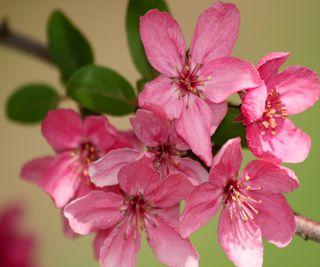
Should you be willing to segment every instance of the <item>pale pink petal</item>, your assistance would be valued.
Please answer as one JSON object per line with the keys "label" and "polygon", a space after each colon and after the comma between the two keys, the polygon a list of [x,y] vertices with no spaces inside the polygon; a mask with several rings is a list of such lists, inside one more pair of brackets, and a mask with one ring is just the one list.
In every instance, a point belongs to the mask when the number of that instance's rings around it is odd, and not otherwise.
{"label": "pale pink petal", "polygon": [[79,235],[75,233],[70,226],[69,223],[68,219],[63,215],[63,212],[61,212],[62,223],[63,231],[64,235],[69,238],[72,239],[77,237]]}
{"label": "pale pink petal", "polygon": [[257,65],[257,70],[259,71],[261,79],[268,85],[271,82],[278,72],[279,68],[284,64],[290,55],[290,53],[284,52],[271,52],[263,57],[259,62]]}
{"label": "pale pink petal", "polygon": [[180,267],[198,267],[198,255],[194,248],[189,240],[183,238],[169,225],[160,217],[154,218],[150,216],[145,222],[148,242],[151,248],[154,252],[159,261],[169,266]]}
{"label": "pale pink petal", "polygon": [[121,169],[118,174],[118,178],[119,184],[122,190],[126,193],[131,196],[135,196],[140,194],[144,195],[148,195],[156,188],[157,188],[160,183],[160,178],[153,166],[153,159],[146,156],[144,156],[139,159],[128,164]]}
{"label": "pale pink petal", "polygon": [[167,142],[170,131],[170,122],[168,119],[159,116],[151,111],[139,109],[136,113],[135,116],[130,119],[130,122],[137,136],[146,146],[153,147],[163,144]]}
{"label": "pale pink petal", "polygon": [[123,198],[120,194],[116,194],[111,192],[107,193],[100,191],[93,191],[86,195],[73,201],[64,208],[64,213],[65,217],[69,220],[69,223],[74,232],[84,235],[88,234],[99,229],[104,229],[112,227],[117,223],[123,218],[123,214],[120,209],[123,204]]}
{"label": "pale pink petal", "polygon": [[257,194],[251,194],[251,196],[262,203],[257,206],[259,213],[256,218],[256,222],[260,227],[263,237],[273,244],[279,247],[283,247],[287,246],[292,239],[295,232],[296,227],[295,222],[294,215],[284,196],[280,194]]}
{"label": "pale pink petal", "polygon": [[100,258],[99,262],[101,267],[134,267],[136,262],[136,258],[141,245],[140,233],[138,232],[134,220],[131,224],[127,221],[123,221],[121,225],[114,227],[108,236],[103,243],[100,250]]}
{"label": "pale pink petal", "polygon": [[295,66],[287,68],[282,72],[278,74],[272,83],[277,92],[280,94],[280,99],[287,109],[287,114],[294,114],[299,113],[307,109],[313,105],[318,101],[320,94],[320,84],[319,79],[317,73],[309,69]]}
{"label": "pale pink petal", "polygon": [[82,122],[80,116],[74,111],[70,109],[58,109],[49,111],[47,115],[42,124],[42,133],[45,138],[50,145],[57,151],[61,151],[77,147],[83,138]]}
{"label": "pale pink petal", "polygon": [[217,103],[225,101],[228,97],[234,93],[245,89],[254,88],[260,86],[262,82],[257,71],[254,66],[250,63],[236,58],[230,57],[225,57],[210,62],[202,67],[199,72],[199,75],[202,80],[205,80],[205,84],[203,89],[203,93],[206,98],[212,102]]}
{"label": "pale pink petal", "polygon": [[262,118],[265,108],[267,98],[267,94],[268,94],[266,86],[263,83],[263,85],[257,88],[247,90],[242,100],[241,109],[242,114],[245,125],[247,125],[258,120]]}
{"label": "pale pink petal", "polygon": [[107,228],[109,229],[101,230],[97,231],[96,234],[95,239],[94,237],[93,243],[94,255],[96,260],[99,260],[100,256],[100,251],[103,244],[113,229],[114,228]]}
{"label": "pale pink petal", "polygon": [[210,173],[210,178],[211,182],[218,186],[224,187],[227,181],[231,178],[236,177],[240,168],[242,161],[243,157],[241,149],[241,140],[238,136],[237,138],[231,139],[226,142],[215,156],[213,160],[213,164]]}
{"label": "pale pink petal", "polygon": [[258,160],[254,160],[249,163],[245,168],[241,177],[242,181],[245,182],[247,178],[247,183],[250,187],[255,188],[260,188],[259,192],[266,193],[274,193],[289,192],[296,189],[300,186],[298,179],[293,171],[287,168],[273,163],[268,161]]}
{"label": "pale pink petal", "polygon": [[188,196],[194,188],[185,175],[178,173],[173,173],[164,178],[161,182],[158,187],[148,194],[145,194],[145,197],[156,207],[163,208],[167,208],[179,203],[182,200]]}
{"label": "pale pink petal", "polygon": [[209,182],[197,186],[188,198],[187,197],[185,209],[180,219],[179,231],[182,237],[187,237],[194,232],[209,222],[209,220],[213,217],[220,207],[223,194],[223,187],[218,188],[214,186]]}
{"label": "pale pink petal", "polygon": [[238,10],[234,4],[226,4],[218,1],[202,13],[198,19],[195,30],[193,34],[190,49],[191,60],[196,64],[198,63],[205,64],[215,59],[222,57],[229,56],[235,44],[238,35],[240,23],[240,15]]}
{"label": "pale pink petal", "polygon": [[262,266],[263,258],[263,249],[261,237],[261,232],[259,228],[250,220],[244,223],[242,219],[234,213],[232,213],[233,217],[231,216],[229,208],[232,208],[228,206],[223,209],[219,218],[218,227],[218,240],[221,246],[228,257],[236,266],[241,267],[257,267]]}
{"label": "pale pink petal", "polygon": [[162,12],[154,9],[147,12],[144,16],[140,17],[140,32],[141,38],[148,60],[153,67],[161,73],[169,77],[177,77],[177,70],[181,71],[184,66],[186,50],[184,38],[177,22],[166,12]]}
{"label": "pale pink petal", "polygon": [[175,121],[172,121],[171,126],[171,130],[169,135],[168,144],[174,145],[176,149],[183,151],[189,150],[190,148],[189,146],[181,136],[179,136],[176,130],[175,123]]}
{"label": "pale pink petal", "polygon": [[180,90],[178,87],[170,78],[161,75],[153,80],[147,83],[146,84],[143,91],[139,95],[139,107],[147,109],[151,109],[149,107],[153,105],[162,107],[167,117],[171,120],[180,117],[184,104],[184,98],[179,97]]}
{"label": "pale pink petal", "polygon": [[212,118],[210,135],[213,135],[223,119],[227,113],[228,107],[227,103],[225,102],[218,103],[213,103],[207,100],[205,100],[208,105],[209,105],[211,109],[211,113],[213,114]]}
{"label": "pale pink petal", "polygon": [[38,183],[39,179],[41,179],[42,176],[54,159],[54,157],[52,156],[44,156],[46,157],[37,158],[26,163],[22,168],[20,175],[22,179],[33,182]]}
{"label": "pale pink petal", "polygon": [[209,105],[203,100],[195,96],[190,95],[188,105],[184,109],[180,118],[176,120],[176,124],[175,124],[177,132],[189,145],[193,152],[198,156],[205,162],[207,166],[211,165],[212,158],[211,145],[210,133],[214,114],[211,113],[211,109]]}
{"label": "pale pink petal", "polygon": [[118,137],[113,145],[112,149],[125,148],[125,147],[129,148],[133,148],[142,151],[143,149],[143,144],[137,137],[134,132],[135,131],[130,130],[128,131],[119,131],[118,133]]}
{"label": "pale pink petal", "polygon": [[127,148],[117,149],[113,150],[108,153],[103,157],[93,163],[89,167],[89,173],[91,181],[97,186],[101,187],[118,184],[118,180],[117,177],[120,169],[129,163],[133,161],[138,159],[142,154],[139,150]]}

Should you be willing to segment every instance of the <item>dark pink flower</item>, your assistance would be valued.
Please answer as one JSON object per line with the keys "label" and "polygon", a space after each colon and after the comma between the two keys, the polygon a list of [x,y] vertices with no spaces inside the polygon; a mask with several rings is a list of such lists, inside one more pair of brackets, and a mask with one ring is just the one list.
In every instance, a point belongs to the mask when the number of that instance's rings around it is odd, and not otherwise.
{"label": "dark pink flower", "polygon": [[287,68],[278,74],[279,67],[285,62],[290,53],[274,53],[268,54],[262,58],[257,66],[257,68],[264,83],[261,87],[248,90],[243,98],[243,103],[241,107],[243,120],[246,126],[247,136],[247,142],[250,149],[255,156],[263,158],[276,158],[284,162],[298,163],[305,160],[309,153],[311,146],[311,142],[310,137],[294,125],[287,117],[287,115],[293,115],[304,111],[316,103],[320,95],[320,85],[318,77],[316,73],[306,68],[296,66]]}
{"label": "dark pink flower", "polygon": [[221,206],[223,207],[220,215],[218,227],[218,239],[220,244],[230,260],[238,267],[255,267],[262,266],[263,256],[262,236],[271,243],[279,247],[284,247],[290,242],[295,232],[295,222],[293,213],[281,192],[289,192],[299,187],[299,182],[293,171],[269,161],[257,160],[251,161],[244,169],[241,175],[238,174],[242,160],[240,137],[230,140],[225,144],[214,158],[210,174],[210,181],[198,186],[187,199],[185,210],[180,220],[180,232],[182,236],[186,237],[209,221],[211,217],[217,213]]}
{"label": "dark pink flower", "polygon": [[154,167],[159,173],[161,177],[165,177],[174,172],[180,172],[186,175],[194,185],[201,183],[208,180],[208,172],[203,168],[199,162],[183,156],[185,156],[189,147],[184,141],[176,132],[173,122],[168,120],[159,110],[153,111],[139,109],[135,115],[130,120],[134,131],[136,135],[146,147],[147,151],[143,153],[141,150],[126,148],[118,149],[111,151],[99,160],[92,164],[89,169],[89,173],[92,181],[97,185],[101,187],[117,184],[117,175],[120,169],[127,164],[142,157],[144,155],[152,158]]}
{"label": "dark pink flower", "polygon": [[252,64],[236,58],[229,57],[236,41],[239,29],[240,20],[239,13],[235,5],[217,2],[200,15],[192,39],[190,49],[187,56],[184,38],[178,24],[168,13],[155,10],[150,11],[140,18],[140,34],[149,63],[162,74],[154,80],[146,84],[144,89],[139,96],[139,106],[144,107],[149,104],[161,106],[169,119],[176,119],[175,125],[177,132],[189,145],[192,150],[210,167],[212,158],[210,136],[213,134],[226,113],[227,107],[224,101],[234,92],[259,86],[261,81],[257,72]]}
{"label": "dark pink flower", "polygon": [[37,266],[33,260],[33,256],[35,245],[35,240],[32,235],[23,233],[21,228],[22,228],[21,222],[23,214],[23,211],[21,207],[16,205],[6,208],[0,215],[0,267],[33,267]]}
{"label": "dark pink flower", "polygon": [[100,231],[94,243],[96,255],[100,258],[100,267],[127,267],[134,266],[141,242],[141,231],[145,232],[149,245],[161,262],[169,266],[184,267],[198,266],[198,255],[188,240],[180,237],[176,229],[178,221],[177,216],[172,214],[172,207],[176,212],[176,207],[190,192],[193,187],[185,176],[179,173],[170,175],[162,180],[159,175],[154,169],[152,159],[146,157],[142,158],[127,165],[121,169],[118,175],[119,189],[116,193],[111,192],[93,191],[81,198],[75,200],[65,207],[64,212],[69,221],[70,225],[75,232],[85,235],[91,232]]}

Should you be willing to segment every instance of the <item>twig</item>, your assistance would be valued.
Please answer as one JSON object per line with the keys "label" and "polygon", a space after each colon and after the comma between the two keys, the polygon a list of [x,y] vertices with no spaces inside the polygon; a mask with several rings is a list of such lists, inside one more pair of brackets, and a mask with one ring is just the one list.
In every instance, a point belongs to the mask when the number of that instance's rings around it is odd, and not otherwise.
{"label": "twig", "polygon": [[296,213],[295,212],[296,230],[296,234],[299,235],[306,240],[311,240],[315,241],[320,242],[320,223],[312,220],[308,218],[302,216]]}

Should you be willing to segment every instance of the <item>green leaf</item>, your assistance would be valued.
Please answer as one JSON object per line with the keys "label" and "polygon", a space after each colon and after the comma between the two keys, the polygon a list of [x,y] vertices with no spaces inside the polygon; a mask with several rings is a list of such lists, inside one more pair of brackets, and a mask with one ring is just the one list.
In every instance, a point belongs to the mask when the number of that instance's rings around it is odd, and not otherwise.
{"label": "green leaf", "polygon": [[39,122],[44,119],[48,111],[48,110],[57,108],[59,99],[57,92],[51,87],[47,85],[43,84],[29,84],[31,85],[26,85],[19,88],[9,97],[6,107],[6,111],[8,118],[14,121],[25,123],[34,123]]}
{"label": "green leaf", "polygon": [[61,11],[57,10],[50,15],[47,27],[47,31],[48,45],[49,51],[54,62],[59,69],[62,75],[62,79],[65,83],[73,73],[78,69],[86,65],[93,63],[94,59],[92,50],[89,43],[84,36],[72,23]]}
{"label": "green leaf", "polygon": [[67,85],[68,95],[82,106],[97,112],[120,116],[121,115],[125,115],[134,112],[136,107],[136,98],[133,87],[131,86],[129,82],[116,72],[108,68],[91,65],[92,66],[87,66],[79,70],[72,76]]}
{"label": "green leaf", "polygon": [[150,79],[142,78],[140,79],[136,82],[136,84],[137,90],[139,94],[144,88],[144,86],[149,80]]}
{"label": "green leaf", "polygon": [[239,108],[229,107],[228,110],[227,114],[219,126],[217,130],[213,136],[211,138],[212,144],[216,146],[220,147],[228,141],[229,139],[237,137],[241,137],[242,148],[243,147],[247,148],[246,139],[246,132],[242,122],[235,122],[234,120],[240,113],[240,112]]}
{"label": "green leaf", "polygon": [[147,59],[144,50],[140,37],[140,33],[139,29],[140,25],[140,16],[143,16],[148,10],[153,9],[158,9],[161,11],[169,11],[168,7],[164,0],[129,0],[127,10],[126,18],[126,22],[127,38],[129,46],[132,59],[136,67],[143,77],[150,80],[156,76],[157,72],[152,68]]}

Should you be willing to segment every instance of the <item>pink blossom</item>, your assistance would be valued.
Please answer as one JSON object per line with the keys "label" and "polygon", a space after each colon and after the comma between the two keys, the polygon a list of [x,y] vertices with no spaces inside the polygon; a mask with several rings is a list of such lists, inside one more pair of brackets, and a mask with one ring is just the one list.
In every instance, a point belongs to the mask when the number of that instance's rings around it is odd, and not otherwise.
{"label": "pink blossom", "polygon": [[296,127],[286,116],[289,115],[300,113],[312,106],[319,99],[320,91],[320,85],[318,77],[316,73],[306,68],[296,66],[287,68],[278,74],[279,67],[287,60],[289,53],[270,53],[260,60],[257,68],[264,83],[260,88],[247,90],[243,98],[243,103],[241,108],[247,133],[246,135],[249,148],[255,156],[263,158],[276,158],[284,162],[298,163],[305,160],[309,153],[311,146],[311,141],[309,136]]}
{"label": "pink blossom", "polygon": [[200,163],[185,156],[189,147],[177,133],[174,126],[174,122],[168,120],[165,115],[157,108],[153,106],[154,111],[139,109],[135,115],[130,120],[131,124],[136,135],[146,147],[147,152],[141,152],[141,150],[126,148],[112,150],[99,160],[93,163],[88,170],[92,181],[99,187],[107,186],[117,184],[117,175],[120,169],[128,163],[138,159],[145,155],[152,158],[154,167],[159,173],[161,177],[165,177],[174,172],[180,172],[186,175],[190,180],[192,184],[196,185],[208,180],[208,172],[202,167]]}
{"label": "pink blossom", "polygon": [[21,222],[23,215],[23,211],[21,207],[17,205],[6,207],[6,209],[0,214],[0,267],[33,267],[37,266],[33,260],[33,254],[35,246],[35,240],[32,235],[23,233],[21,228],[22,228]]}
{"label": "pink blossom", "polygon": [[[141,242],[141,231],[145,232],[149,245],[159,260],[166,265],[180,267],[198,266],[198,255],[188,240],[180,237],[176,229],[178,221],[176,206],[189,194],[193,187],[185,176],[179,173],[172,174],[162,179],[154,169],[152,159],[146,157],[142,158],[127,165],[121,169],[118,175],[119,187],[118,192],[111,192],[93,191],[85,196],[75,200],[65,207],[64,212],[69,221],[71,228],[77,233],[84,235],[94,231],[100,231],[94,243],[96,254],[99,258],[101,267],[127,267],[134,266]],[[174,207],[174,214],[171,212]]]}
{"label": "pink blossom", "polygon": [[281,192],[289,192],[299,187],[299,182],[293,171],[269,161],[257,160],[251,161],[244,169],[241,175],[238,174],[242,160],[240,137],[230,140],[225,144],[214,158],[210,173],[210,181],[196,187],[187,199],[185,210],[180,220],[180,232],[182,236],[186,237],[209,221],[211,217],[217,213],[221,206],[223,207],[220,216],[218,226],[218,241],[230,260],[238,267],[255,267],[262,266],[263,256],[262,236],[271,243],[279,247],[284,247],[290,242],[295,232],[295,222],[293,213]]}
{"label": "pink blossom", "polygon": [[178,133],[189,145],[193,152],[199,156],[207,165],[211,165],[212,157],[210,136],[213,134],[226,113],[227,107],[224,101],[233,93],[248,88],[253,88],[260,85],[261,81],[257,72],[252,64],[230,56],[238,35],[240,20],[239,13],[235,5],[217,2],[200,15],[191,42],[190,50],[186,57],[186,47],[183,35],[178,24],[168,13],[152,9],[140,18],[140,34],[149,63],[162,75],[145,85],[144,89],[139,96],[139,106],[144,107],[148,105],[160,105],[170,120],[176,119],[175,127]]}

